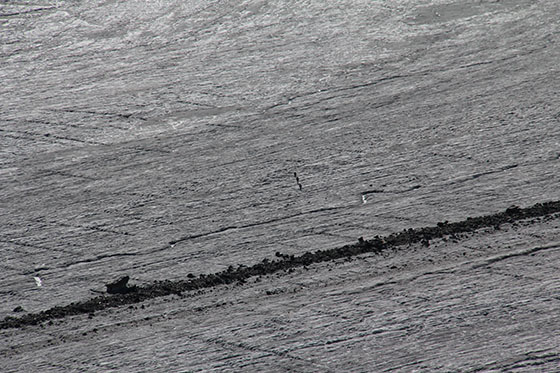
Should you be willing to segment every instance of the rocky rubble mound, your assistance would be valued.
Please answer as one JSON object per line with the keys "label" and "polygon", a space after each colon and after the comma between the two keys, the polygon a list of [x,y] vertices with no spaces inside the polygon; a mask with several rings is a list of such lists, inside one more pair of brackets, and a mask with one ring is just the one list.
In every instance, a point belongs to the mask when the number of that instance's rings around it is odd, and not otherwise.
{"label": "rocky rubble mound", "polygon": [[202,274],[197,277],[191,274],[187,275],[188,280],[173,281],[167,280],[159,281],[143,286],[128,286],[129,276],[125,276],[114,282],[106,284],[107,294],[83,301],[55,307],[38,313],[30,313],[20,317],[7,317],[0,322],[0,329],[17,328],[80,314],[88,314],[92,316],[95,312],[109,308],[137,303],[150,299],[191,291],[205,289],[221,285],[244,282],[251,277],[268,275],[280,271],[288,271],[294,268],[344,258],[348,258],[367,253],[377,253],[415,243],[422,243],[428,247],[432,239],[447,237],[459,240],[459,235],[472,232],[482,228],[490,228],[499,229],[502,224],[531,219],[549,216],[560,212],[560,201],[554,201],[523,208],[514,205],[502,212],[486,216],[476,217],[453,223],[441,222],[434,226],[415,229],[408,229],[383,237],[377,236],[368,240],[360,237],[356,243],[332,249],[306,252],[301,255],[287,255],[277,252],[274,260],[266,258],[260,262],[251,266],[240,265],[230,266],[224,271],[208,274]]}

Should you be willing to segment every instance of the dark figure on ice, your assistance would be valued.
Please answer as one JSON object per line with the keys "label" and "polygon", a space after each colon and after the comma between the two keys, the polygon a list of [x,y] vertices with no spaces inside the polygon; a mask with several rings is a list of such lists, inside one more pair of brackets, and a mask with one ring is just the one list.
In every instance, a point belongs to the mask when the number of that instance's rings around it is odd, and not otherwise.
{"label": "dark figure on ice", "polygon": [[106,284],[107,289],[107,293],[112,294],[125,294],[133,292],[137,290],[136,286],[128,287],[127,284],[129,280],[129,276],[125,276],[112,283]]}

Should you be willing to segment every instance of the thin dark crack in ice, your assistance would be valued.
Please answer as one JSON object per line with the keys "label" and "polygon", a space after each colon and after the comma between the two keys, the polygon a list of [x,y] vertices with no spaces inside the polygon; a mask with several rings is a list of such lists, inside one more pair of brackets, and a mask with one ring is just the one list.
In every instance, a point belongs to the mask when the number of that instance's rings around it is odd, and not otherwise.
{"label": "thin dark crack in ice", "polygon": [[[190,235],[181,237],[175,240],[169,242],[170,245],[174,245],[181,242],[197,238],[208,236],[225,232],[231,230],[243,229],[277,222],[309,214],[346,208],[346,206],[339,206],[335,207],[330,207],[317,209],[280,217],[267,220],[250,223],[243,225],[235,225],[223,227],[213,231]],[[166,245],[165,249],[168,247]]]}

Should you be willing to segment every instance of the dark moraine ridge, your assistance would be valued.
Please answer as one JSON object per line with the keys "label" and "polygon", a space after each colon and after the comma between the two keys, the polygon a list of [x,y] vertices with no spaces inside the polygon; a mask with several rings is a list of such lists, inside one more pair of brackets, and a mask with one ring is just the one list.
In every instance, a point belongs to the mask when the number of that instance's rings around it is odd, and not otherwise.
{"label": "dark moraine ridge", "polygon": [[271,274],[280,271],[343,258],[348,258],[366,253],[379,253],[385,250],[420,242],[429,247],[429,240],[450,236],[454,238],[459,234],[473,232],[479,229],[488,227],[499,229],[501,224],[511,223],[521,220],[548,216],[560,212],[560,201],[551,201],[524,208],[513,206],[502,212],[473,218],[469,217],[465,220],[453,223],[441,222],[435,226],[413,229],[408,229],[383,237],[377,236],[369,240],[359,239],[357,243],[332,249],[307,252],[299,256],[287,255],[277,252],[275,260],[265,259],[252,266],[230,266],[227,270],[211,274],[202,274],[198,277],[188,274],[189,280],[175,281],[166,280],[143,286],[124,287],[121,291],[62,306],[57,306],[38,313],[32,313],[19,317],[7,317],[0,322],[0,329],[18,328],[75,315],[86,314],[93,315],[95,311],[141,302],[150,299],[189,291],[205,289],[225,284],[242,283],[251,277]]}

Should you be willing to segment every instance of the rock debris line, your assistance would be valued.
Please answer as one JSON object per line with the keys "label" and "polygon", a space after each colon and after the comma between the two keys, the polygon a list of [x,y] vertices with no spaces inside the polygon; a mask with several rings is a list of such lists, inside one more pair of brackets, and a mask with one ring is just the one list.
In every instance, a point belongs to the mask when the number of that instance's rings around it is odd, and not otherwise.
{"label": "rock debris line", "polygon": [[19,328],[76,315],[85,314],[93,316],[95,311],[141,302],[149,299],[171,295],[179,295],[183,292],[206,289],[221,285],[235,283],[242,284],[251,277],[271,274],[281,271],[288,271],[294,268],[338,259],[349,258],[366,253],[380,253],[385,250],[419,242],[428,248],[430,240],[448,236],[452,239],[459,239],[460,234],[473,232],[482,228],[500,229],[500,225],[521,220],[548,216],[560,212],[560,201],[552,201],[525,208],[513,206],[504,211],[490,215],[472,218],[453,223],[441,222],[434,226],[414,229],[410,228],[384,237],[375,236],[371,241],[359,238],[357,243],[331,249],[305,253],[299,256],[276,253],[277,260],[263,259],[260,263],[250,266],[238,265],[237,267],[231,266],[226,270],[211,274],[202,274],[197,277],[191,274],[187,274],[188,280],[172,281],[168,280],[158,281],[146,286],[127,286],[129,277],[125,276],[113,283],[107,285],[107,294],[83,301],[55,307],[36,313],[30,313],[20,317],[9,316],[0,322],[0,329]]}

